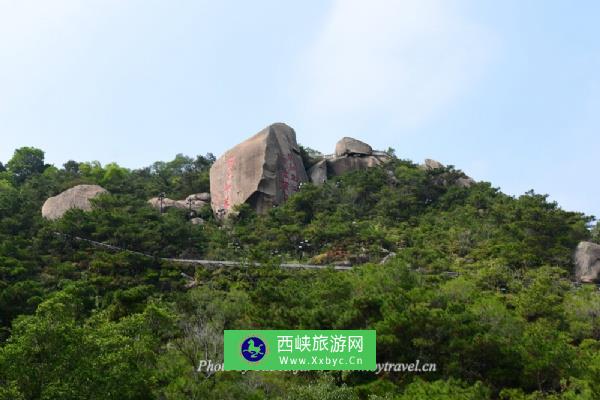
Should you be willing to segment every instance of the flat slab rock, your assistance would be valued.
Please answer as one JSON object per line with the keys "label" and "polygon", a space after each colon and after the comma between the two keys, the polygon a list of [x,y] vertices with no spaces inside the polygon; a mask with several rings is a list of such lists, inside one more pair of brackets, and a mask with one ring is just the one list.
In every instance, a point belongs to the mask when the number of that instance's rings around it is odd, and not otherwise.
{"label": "flat slab rock", "polygon": [[300,184],[308,180],[296,139],[295,131],[287,125],[282,123],[276,123],[265,128],[252,137],[230,149],[213,164],[210,171],[211,203],[213,210],[218,217],[223,217],[232,211],[233,207],[246,202],[259,213],[264,213],[273,207],[282,203],[300,188]]}
{"label": "flat slab rock", "polygon": [[194,201],[197,200],[208,203],[211,199],[210,193],[202,192],[203,193],[198,193],[192,194],[186,197],[186,201],[190,201],[190,200]]}
{"label": "flat slab rock", "polygon": [[93,208],[89,200],[100,194],[108,192],[105,189],[97,185],[77,185],[55,196],[48,198],[43,205],[41,212],[43,217],[52,220],[60,219],[69,209],[80,209],[85,211],[89,211]]}
{"label": "flat slab rock", "polygon": [[[169,208],[190,209],[193,211],[200,211],[208,202],[197,199],[194,195],[190,195],[184,200],[174,200],[166,197],[162,199],[162,207],[163,211]],[[148,202],[150,205],[160,211],[161,205],[161,201],[159,197],[154,197],[148,200]]]}
{"label": "flat slab rock", "polygon": [[574,254],[575,266],[575,276],[578,281],[586,283],[591,283],[596,281],[600,281],[600,245],[592,242],[580,242],[577,247]]}

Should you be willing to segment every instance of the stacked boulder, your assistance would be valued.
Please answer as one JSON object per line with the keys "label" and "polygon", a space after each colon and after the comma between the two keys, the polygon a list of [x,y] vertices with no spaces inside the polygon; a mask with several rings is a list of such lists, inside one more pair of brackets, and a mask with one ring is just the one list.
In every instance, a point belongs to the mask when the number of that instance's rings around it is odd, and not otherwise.
{"label": "stacked boulder", "polygon": [[79,209],[85,211],[90,211],[92,208],[91,199],[99,195],[107,192],[105,189],[97,185],[77,185],[55,196],[48,198],[43,205],[41,212],[43,217],[52,220],[60,219],[69,209]]}
{"label": "stacked boulder", "polygon": [[[300,188],[303,183],[309,181],[316,185],[321,185],[329,179],[353,171],[366,169],[379,166],[391,160],[391,156],[386,152],[374,150],[369,144],[350,137],[344,137],[337,142],[334,154],[324,156],[306,171],[296,139],[296,132],[284,123],[276,123],[267,127],[248,139],[229,150],[214,162],[210,170],[211,206],[216,216],[222,218],[230,214],[235,206],[246,203],[260,214],[264,214],[273,207],[281,204]],[[463,174],[458,177],[441,174],[442,184],[447,182],[462,187],[469,187],[476,183],[473,179]],[[421,167],[427,170],[444,169],[444,164],[428,158]]]}
{"label": "stacked boulder", "polygon": [[216,216],[221,218],[229,214],[237,204],[247,203],[259,213],[264,213],[275,206],[281,204],[300,188],[301,184],[308,180],[297,142],[295,130],[283,123],[275,123],[265,128],[250,138],[229,150],[213,164],[210,171],[211,205]]}
{"label": "stacked boulder", "polygon": [[354,138],[345,137],[337,142],[334,155],[326,157],[312,166],[308,172],[310,179],[313,184],[319,185],[323,183],[328,179],[332,177],[341,175],[348,172],[365,169],[380,165],[391,159],[387,153],[379,151],[374,151],[370,145]]}
{"label": "stacked boulder", "polygon": [[349,137],[344,137],[336,143],[335,152],[336,157],[353,156],[369,156],[374,152],[371,146],[363,142],[353,138]]}

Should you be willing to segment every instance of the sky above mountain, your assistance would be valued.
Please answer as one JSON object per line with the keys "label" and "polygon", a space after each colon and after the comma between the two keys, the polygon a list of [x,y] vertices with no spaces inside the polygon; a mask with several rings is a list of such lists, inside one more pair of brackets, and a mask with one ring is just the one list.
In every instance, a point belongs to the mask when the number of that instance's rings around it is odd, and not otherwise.
{"label": "sky above mountain", "polygon": [[563,208],[600,216],[600,187],[597,183],[597,157],[600,141],[600,3],[592,1],[507,1],[351,0],[285,2],[277,1],[75,1],[64,0],[44,1],[0,0],[0,161],[7,162],[16,147],[33,146],[45,149],[47,161],[59,166],[68,160],[113,162],[135,169],[183,153],[192,156],[209,152],[218,155],[272,122],[286,122],[296,130],[300,143],[330,154],[338,138],[354,136],[380,149],[394,148],[399,157],[418,161],[429,157],[459,167],[476,179],[488,181],[510,194],[519,195],[530,189],[551,195]]}

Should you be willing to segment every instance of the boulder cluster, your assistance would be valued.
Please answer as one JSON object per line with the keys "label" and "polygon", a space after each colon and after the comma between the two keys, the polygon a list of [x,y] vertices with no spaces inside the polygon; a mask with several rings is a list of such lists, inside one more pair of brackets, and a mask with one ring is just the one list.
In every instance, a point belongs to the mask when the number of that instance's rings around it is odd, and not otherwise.
{"label": "boulder cluster", "polygon": [[[320,157],[313,165],[304,165],[294,130],[286,124],[276,123],[265,128],[253,136],[229,150],[213,163],[210,171],[211,205],[216,217],[222,218],[229,214],[236,205],[247,203],[261,215],[273,207],[283,203],[290,195],[299,190],[302,184],[309,181],[316,185],[321,185],[329,179],[352,171],[361,170],[381,165],[392,159],[388,153],[375,150],[368,144],[352,137],[344,137],[337,142],[333,154]],[[452,177],[448,174],[441,174],[440,178],[443,184],[451,184],[463,187],[471,187],[476,181],[465,175]],[[433,170],[446,167],[442,163],[427,158],[421,168],[428,170]]]}
{"label": "boulder cluster", "polygon": [[[284,202],[307,181],[319,186],[329,179],[352,171],[361,170],[381,165],[392,158],[386,152],[374,150],[369,144],[350,137],[344,137],[337,142],[333,154],[319,157],[310,168],[304,164],[294,129],[283,123],[276,123],[268,126],[253,136],[230,149],[214,162],[210,170],[210,193],[191,194],[186,199],[176,200],[164,197],[155,197],[148,200],[149,204],[157,209],[179,208],[198,212],[209,203],[216,217],[222,218],[229,214],[235,206],[245,203],[261,214]],[[91,209],[90,199],[107,191],[101,187],[96,185],[79,185],[48,199],[42,209],[43,216],[49,219],[59,219],[68,209],[77,208],[86,211]],[[427,170],[433,170],[445,167],[442,163],[427,158],[421,167]],[[457,179],[454,184],[464,187],[470,186],[476,182],[466,175]]]}
{"label": "boulder cluster", "polygon": [[259,213],[264,213],[273,207],[283,203],[307,181],[319,185],[330,178],[351,171],[368,168],[381,164],[390,159],[387,153],[373,150],[370,145],[355,139],[346,137],[337,142],[334,155],[325,156],[309,169],[307,173],[296,138],[296,132],[284,123],[275,123],[265,128],[250,138],[230,149],[213,164],[210,171],[211,205],[216,216],[222,218],[231,212],[234,206],[245,203],[249,205]]}
{"label": "boulder cluster", "polygon": [[356,139],[348,137],[345,137],[337,142],[334,155],[324,157],[324,159],[318,162],[309,169],[308,174],[312,183],[319,185],[323,183],[328,179],[352,171],[364,169],[380,165],[391,159],[387,153],[379,151],[374,151],[370,145]]}
{"label": "boulder cluster", "polygon": [[[226,152],[212,166],[210,172],[210,193],[191,194],[182,200],[175,200],[164,197],[155,197],[148,200],[150,205],[161,211],[171,207],[198,211],[210,204],[217,218],[224,218],[236,205],[247,203],[259,213],[264,213],[273,207],[283,203],[307,181],[319,186],[333,177],[349,172],[381,165],[391,159],[389,153],[373,150],[370,145],[354,138],[345,137],[337,142],[334,154],[323,156],[306,171],[294,130],[286,124],[276,122]],[[60,219],[69,209],[92,210],[91,199],[108,191],[97,185],[77,185],[55,196],[48,198],[41,209],[42,216],[51,220]],[[600,281],[600,244],[589,242],[580,242],[574,253],[574,275],[578,282],[589,283]],[[466,175],[450,177],[451,171],[442,171],[436,174],[443,184],[451,184],[469,188],[476,182]],[[437,160],[427,159],[419,167],[429,172],[447,168]],[[192,224],[204,224],[204,219],[197,217],[190,220]]]}
{"label": "boulder cluster", "polygon": [[[222,218],[229,214],[236,205],[247,203],[261,215],[273,207],[282,204],[306,182],[320,185],[331,178],[352,171],[364,169],[383,164],[391,158],[387,153],[373,150],[370,145],[354,138],[345,137],[337,142],[334,154],[323,156],[308,171],[304,164],[294,129],[283,123],[276,123],[268,126],[253,136],[230,149],[214,162],[210,170],[210,193],[191,194],[186,199],[178,200],[162,197],[153,197],[147,201],[153,207],[160,210],[171,208],[189,209],[196,212],[210,204],[217,218]],[[60,218],[68,209],[75,208],[87,211],[91,210],[90,199],[107,191],[98,185],[78,185],[47,200],[42,209],[42,215],[50,220]],[[202,221],[195,220],[191,223],[201,223]]]}

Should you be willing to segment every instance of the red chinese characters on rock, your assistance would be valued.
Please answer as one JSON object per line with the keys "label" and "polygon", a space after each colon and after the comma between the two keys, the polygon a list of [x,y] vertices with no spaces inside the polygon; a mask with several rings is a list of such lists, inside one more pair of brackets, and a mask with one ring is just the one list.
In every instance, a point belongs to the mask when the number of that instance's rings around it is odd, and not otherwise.
{"label": "red chinese characters on rock", "polygon": [[281,185],[283,196],[284,201],[286,200],[294,193],[299,189],[300,180],[296,173],[297,169],[297,166],[295,158],[293,154],[289,153],[285,158],[283,170],[281,174]]}
{"label": "red chinese characters on rock", "polygon": [[224,198],[223,203],[223,209],[228,211],[231,207],[231,200],[233,184],[233,178],[235,163],[236,162],[235,157],[229,157],[226,161],[226,179],[225,183],[223,187]]}

